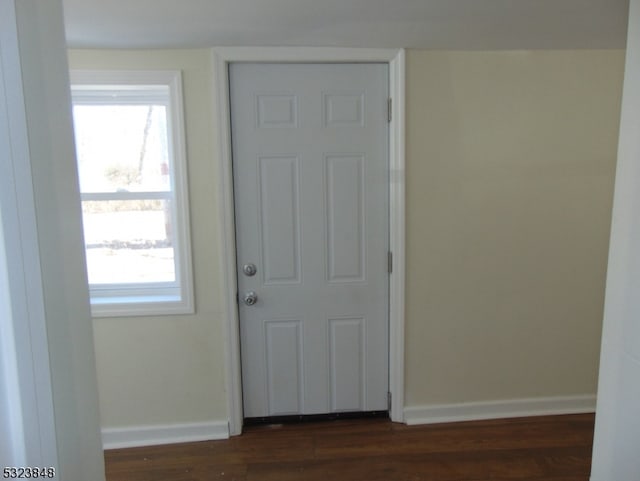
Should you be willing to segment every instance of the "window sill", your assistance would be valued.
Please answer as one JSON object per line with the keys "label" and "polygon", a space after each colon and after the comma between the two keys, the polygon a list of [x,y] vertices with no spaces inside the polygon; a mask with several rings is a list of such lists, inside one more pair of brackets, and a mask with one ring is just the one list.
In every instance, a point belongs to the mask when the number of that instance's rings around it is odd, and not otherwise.
{"label": "window sill", "polygon": [[91,313],[93,318],[120,317],[159,316],[192,314],[195,312],[193,301],[183,299],[178,296],[168,295],[149,295],[147,296],[96,297],[91,297]]}

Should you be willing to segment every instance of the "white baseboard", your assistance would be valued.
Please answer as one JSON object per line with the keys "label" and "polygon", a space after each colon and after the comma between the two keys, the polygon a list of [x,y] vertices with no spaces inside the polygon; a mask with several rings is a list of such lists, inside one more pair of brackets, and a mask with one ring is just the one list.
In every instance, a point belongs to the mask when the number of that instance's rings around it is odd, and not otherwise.
{"label": "white baseboard", "polygon": [[225,439],[229,438],[229,429],[227,421],[215,422],[164,425],[135,426],[120,428],[102,428],[103,449],[109,449],[124,448],[190,442]]}
{"label": "white baseboard", "polygon": [[519,417],[587,413],[595,412],[596,402],[596,395],[582,395],[578,396],[521,399],[441,405],[431,405],[408,407],[404,408],[404,416],[406,424],[411,425],[480,420]]}

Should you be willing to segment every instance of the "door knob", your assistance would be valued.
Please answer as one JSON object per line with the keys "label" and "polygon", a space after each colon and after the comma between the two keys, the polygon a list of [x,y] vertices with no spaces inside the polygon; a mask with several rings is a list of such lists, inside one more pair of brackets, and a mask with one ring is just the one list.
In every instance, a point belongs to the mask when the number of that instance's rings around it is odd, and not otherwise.
{"label": "door knob", "polygon": [[251,306],[255,305],[258,299],[258,297],[255,291],[246,291],[243,297],[243,301],[247,306]]}
{"label": "door knob", "polygon": [[250,263],[249,264],[245,264],[242,269],[244,274],[249,277],[256,275],[257,269],[255,265],[256,264]]}

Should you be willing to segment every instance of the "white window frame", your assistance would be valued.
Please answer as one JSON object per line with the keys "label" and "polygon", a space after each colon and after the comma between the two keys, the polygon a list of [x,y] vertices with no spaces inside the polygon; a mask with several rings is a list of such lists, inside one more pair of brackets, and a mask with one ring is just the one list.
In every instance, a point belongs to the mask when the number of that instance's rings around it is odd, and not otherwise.
{"label": "white window frame", "polygon": [[[132,200],[153,198],[171,201],[172,226],[174,237],[174,253],[176,272],[176,281],[171,283],[89,285],[93,317],[118,317],[164,315],[194,314],[193,284],[188,200],[187,173],[181,75],[181,71],[156,71],[71,70],[70,76],[73,104],[112,104],[108,96],[121,89],[117,97],[119,103],[138,104],[158,100],[153,91],[154,87],[169,88],[169,101],[162,102],[167,108],[168,147],[170,159],[171,192],[155,192],[81,193],[81,200]],[[140,93],[135,92],[139,87]]]}

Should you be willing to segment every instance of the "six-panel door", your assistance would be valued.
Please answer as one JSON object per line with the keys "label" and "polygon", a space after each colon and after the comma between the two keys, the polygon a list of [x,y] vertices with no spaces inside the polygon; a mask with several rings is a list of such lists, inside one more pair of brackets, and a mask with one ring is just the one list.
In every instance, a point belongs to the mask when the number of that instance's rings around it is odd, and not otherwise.
{"label": "six-panel door", "polygon": [[388,69],[386,64],[231,64],[230,69],[233,156],[244,411],[246,417],[386,410],[388,385],[388,129],[387,117]]}

